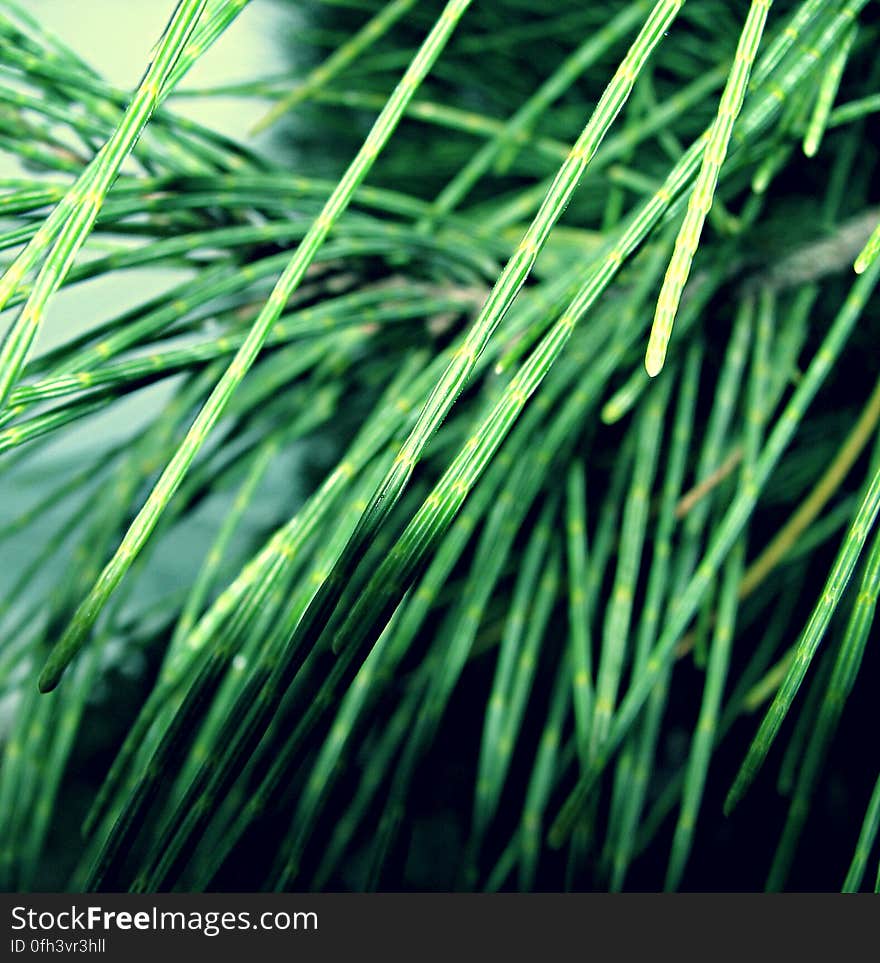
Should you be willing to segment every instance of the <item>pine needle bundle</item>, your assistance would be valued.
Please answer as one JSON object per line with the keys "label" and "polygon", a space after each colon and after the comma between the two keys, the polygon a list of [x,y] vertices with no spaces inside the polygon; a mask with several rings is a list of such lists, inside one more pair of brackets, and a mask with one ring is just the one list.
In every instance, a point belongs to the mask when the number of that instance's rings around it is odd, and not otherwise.
{"label": "pine needle bundle", "polygon": [[[569,0],[387,0],[305,4],[294,72],[209,88],[184,84],[190,68],[262,0],[179,0],[134,90],[118,90],[23,7],[0,1],[0,148],[17,166],[0,184],[0,569],[0,885],[9,890],[535,890],[876,888],[880,758],[871,703],[878,677],[874,618],[880,586],[880,356],[877,7],[866,0],[615,0],[587,5]],[[234,139],[187,118],[183,105],[233,94],[253,104],[249,121]],[[63,308],[78,291],[106,286],[108,316],[73,325]],[[148,287],[157,268],[174,282]]]}

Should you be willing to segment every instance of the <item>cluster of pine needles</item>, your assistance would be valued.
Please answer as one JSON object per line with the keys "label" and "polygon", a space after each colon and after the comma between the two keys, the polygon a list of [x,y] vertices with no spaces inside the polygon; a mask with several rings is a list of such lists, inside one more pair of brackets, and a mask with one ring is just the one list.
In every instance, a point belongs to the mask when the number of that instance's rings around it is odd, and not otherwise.
{"label": "cluster of pine needles", "polygon": [[[880,17],[870,0],[492,0],[338,0],[300,5],[308,23],[289,39],[298,70],[207,90],[178,83],[224,32],[229,45],[249,0],[179,0],[135,90],[117,90],[21,5],[0,2],[0,148],[19,165],[0,185],[0,452],[4,592],[0,620],[0,886],[6,889],[480,889],[875,888],[880,803],[875,610],[880,588],[880,339],[877,112],[880,108]],[[174,272],[175,283],[71,331],[63,309],[68,288],[151,277],[157,266]],[[186,101],[250,97],[252,129],[231,140],[185,117]],[[148,399],[146,418],[127,416],[133,394]],[[155,577],[176,556],[175,578]]]}

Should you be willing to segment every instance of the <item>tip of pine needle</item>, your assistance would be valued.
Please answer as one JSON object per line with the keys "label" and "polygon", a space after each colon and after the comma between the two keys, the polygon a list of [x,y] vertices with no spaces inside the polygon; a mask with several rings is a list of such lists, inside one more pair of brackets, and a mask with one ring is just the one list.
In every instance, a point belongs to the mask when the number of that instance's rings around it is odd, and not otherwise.
{"label": "tip of pine needle", "polygon": [[269,127],[274,122],[273,111],[269,111],[249,128],[248,133],[249,136],[255,136],[261,133]]}
{"label": "tip of pine needle", "polygon": [[645,369],[650,378],[654,378],[660,373],[664,366],[672,324],[671,317],[667,318],[662,315],[658,308],[658,314],[655,318],[649,337],[644,361]]}
{"label": "tip of pine needle", "polygon": [[77,646],[72,648],[69,642],[65,637],[49,655],[46,661],[38,679],[38,688],[41,693],[47,693],[56,688],[73,657],[78,650]]}
{"label": "tip of pine needle", "polygon": [[731,815],[739,800],[739,794],[734,795],[733,787],[726,797],[723,806],[723,816],[728,817]]}
{"label": "tip of pine needle", "polygon": [[645,369],[650,378],[654,378],[660,373],[664,365],[665,357],[657,352],[652,350],[650,345],[645,357]]}
{"label": "tip of pine needle", "polygon": [[614,403],[614,399],[610,399],[601,409],[600,416],[602,423],[607,425],[614,424],[619,418],[619,407]]}
{"label": "tip of pine needle", "polygon": [[254,136],[263,132],[275,123],[286,113],[289,108],[286,102],[282,101],[274,105],[255,122],[251,126],[248,132],[250,136]]}
{"label": "tip of pine needle", "polygon": [[729,817],[734,809],[742,798],[751,783],[753,773],[752,769],[744,764],[743,768],[739,772],[729,790],[725,798],[723,806],[723,813],[725,817]]}
{"label": "tip of pine needle", "polygon": [[593,789],[595,782],[601,771],[601,765],[585,774],[574,788],[563,804],[550,827],[547,835],[548,845],[555,850],[563,846],[573,830],[575,825],[583,814],[585,806]]}
{"label": "tip of pine needle", "polygon": [[47,665],[43,670],[38,679],[38,689],[40,693],[46,693],[50,692],[56,688],[60,679],[60,673],[56,670],[51,665]]}
{"label": "tip of pine needle", "polygon": [[305,98],[308,87],[300,86],[290,92],[283,98],[274,104],[248,129],[251,136],[261,133],[271,126],[300,103]]}

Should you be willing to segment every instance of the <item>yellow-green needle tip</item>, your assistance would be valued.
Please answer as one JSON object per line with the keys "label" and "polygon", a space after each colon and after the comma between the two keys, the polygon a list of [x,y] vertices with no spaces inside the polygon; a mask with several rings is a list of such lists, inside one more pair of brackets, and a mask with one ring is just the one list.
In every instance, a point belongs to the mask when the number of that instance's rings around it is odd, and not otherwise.
{"label": "yellow-green needle tip", "polygon": [[645,358],[645,368],[648,375],[653,378],[659,374],[664,366],[668,346],[669,332],[667,326],[661,326],[656,319],[651,332]]}
{"label": "yellow-green needle tip", "polygon": [[880,225],[878,225],[873,232],[862,250],[854,262],[854,270],[856,274],[863,274],[873,262],[880,252]]}

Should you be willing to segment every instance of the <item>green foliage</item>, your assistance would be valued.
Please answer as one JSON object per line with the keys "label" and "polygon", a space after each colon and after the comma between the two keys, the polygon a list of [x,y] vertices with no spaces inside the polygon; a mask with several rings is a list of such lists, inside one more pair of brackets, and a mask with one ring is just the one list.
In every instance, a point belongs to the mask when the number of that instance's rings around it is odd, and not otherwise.
{"label": "green foliage", "polygon": [[[296,74],[199,91],[176,86],[247,5],[247,0],[180,0],[135,92],[117,91],[16,4],[0,3],[0,146],[19,166],[0,186],[0,453],[4,590],[0,644],[0,885],[10,889],[543,889],[860,887],[877,847],[876,739],[852,747],[877,680],[869,645],[880,584],[880,421],[876,117],[880,24],[869,0],[564,2],[306,4]],[[148,297],[71,331],[55,312],[83,287],[149,277],[162,267],[176,280]],[[273,129],[273,141],[233,141],[180,116],[176,101],[230,94],[254,98],[256,129]],[[808,831],[833,818],[840,829],[819,854]],[[782,762],[778,788],[763,770]]]}

